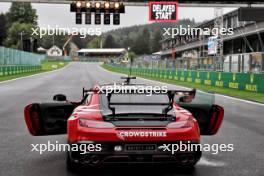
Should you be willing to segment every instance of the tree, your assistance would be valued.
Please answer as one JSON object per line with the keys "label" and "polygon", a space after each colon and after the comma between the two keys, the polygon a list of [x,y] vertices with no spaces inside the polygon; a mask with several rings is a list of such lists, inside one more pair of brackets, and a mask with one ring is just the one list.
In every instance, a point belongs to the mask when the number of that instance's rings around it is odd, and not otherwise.
{"label": "tree", "polygon": [[136,58],[136,54],[133,52],[129,52],[128,55],[128,59],[132,61],[132,63],[135,58]]}
{"label": "tree", "polygon": [[13,23],[11,27],[9,29],[7,33],[7,37],[8,36],[4,42],[4,45],[9,47],[16,48],[22,48],[21,37],[21,33],[24,40],[25,39],[30,39],[32,37],[31,34],[31,28],[35,27],[34,26],[33,24],[21,23],[15,22],[17,23]]}
{"label": "tree", "polygon": [[[47,34],[41,38],[38,38],[39,43],[39,47],[40,46],[47,49],[52,47],[53,45],[53,44],[57,46],[62,49],[63,46],[68,39],[70,37],[67,35],[52,35],[54,36],[50,35]],[[54,38],[54,44],[53,41],[53,36]]]}
{"label": "tree", "polygon": [[162,39],[162,35],[160,30],[156,30],[154,33],[153,37],[151,41],[151,52],[154,53],[152,52],[156,52],[160,51],[161,47],[161,42],[160,42]]}
{"label": "tree", "polygon": [[89,42],[93,39],[93,37],[88,35],[86,36],[84,37],[86,38],[82,38],[82,35],[78,34],[79,35],[74,35],[72,38],[71,42],[75,43],[76,44],[78,48],[85,48]]}
{"label": "tree", "polygon": [[145,27],[143,30],[143,34],[144,38],[145,39],[148,44],[150,40],[150,33],[148,29],[148,28]]}
{"label": "tree", "polygon": [[146,54],[150,54],[151,53],[150,50],[150,33],[148,29],[146,28],[144,28],[142,32],[142,37],[143,35],[142,40],[142,42],[145,44],[143,53]]}
{"label": "tree", "polygon": [[99,37],[97,37],[93,39],[88,43],[87,47],[90,48],[100,48],[101,42],[101,38]]}
{"label": "tree", "polygon": [[1,25],[0,30],[0,45],[3,45],[3,41],[5,40],[7,33],[7,22],[5,14],[1,13],[0,16],[0,27]]}
{"label": "tree", "polygon": [[148,44],[144,38],[142,34],[138,34],[138,35],[133,43],[133,44],[132,48],[131,48],[134,53],[138,55],[148,54],[149,52],[149,48]]}
{"label": "tree", "polygon": [[21,33],[23,38],[24,39],[33,39],[32,32],[32,28],[36,28],[37,26],[37,19],[36,10],[32,8],[31,4],[30,3],[20,2],[13,2],[9,10],[6,15],[7,17],[7,26],[8,30],[7,33],[7,37],[4,42],[5,46],[14,48],[19,49],[23,48],[22,47],[21,38]]}
{"label": "tree", "polygon": [[121,43],[122,47],[127,49],[129,46],[131,48],[133,45],[134,41],[129,37],[128,37],[124,39],[123,40]]}
{"label": "tree", "polygon": [[120,46],[121,45],[117,44],[114,38],[110,33],[106,38],[103,45],[103,48],[119,48]]}
{"label": "tree", "polygon": [[31,3],[21,2],[13,2],[10,8],[8,14],[7,12],[8,23],[8,27],[11,27],[13,23],[27,23],[32,24],[35,26],[37,26],[37,18],[36,10],[32,8]]}
{"label": "tree", "polygon": [[139,55],[146,54],[150,54],[150,48],[149,44],[150,44],[149,40],[150,34],[148,29],[146,28],[144,28],[141,33],[138,33],[134,42],[133,43],[132,50],[135,54]]}

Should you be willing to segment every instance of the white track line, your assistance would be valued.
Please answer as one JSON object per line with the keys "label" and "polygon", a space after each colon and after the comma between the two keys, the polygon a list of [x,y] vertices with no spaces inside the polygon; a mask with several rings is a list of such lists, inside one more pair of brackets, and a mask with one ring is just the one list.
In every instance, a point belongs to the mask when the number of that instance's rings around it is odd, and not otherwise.
{"label": "white track line", "polygon": [[[223,97],[225,98],[234,100],[243,102],[256,105],[260,106],[264,106],[264,104],[262,103],[260,103],[252,101],[242,99],[238,98],[232,97],[226,95],[216,94],[218,93],[214,94],[219,97]],[[139,78],[144,80],[158,83],[165,85],[170,85],[175,86],[186,89],[190,89],[190,88],[182,86],[180,86],[173,84],[161,82],[157,81],[144,78],[143,78],[139,76]],[[104,70],[111,73],[115,73],[123,75],[126,75],[121,73],[116,72],[112,72],[103,68],[104,67],[98,66],[99,67]],[[199,90],[201,92],[206,93],[208,92],[206,92]]]}
{"label": "white track line", "polygon": [[222,167],[226,165],[224,162],[218,161],[210,161],[208,160],[204,157],[203,157],[199,160],[201,161],[198,161],[197,165],[211,166],[214,167]]}

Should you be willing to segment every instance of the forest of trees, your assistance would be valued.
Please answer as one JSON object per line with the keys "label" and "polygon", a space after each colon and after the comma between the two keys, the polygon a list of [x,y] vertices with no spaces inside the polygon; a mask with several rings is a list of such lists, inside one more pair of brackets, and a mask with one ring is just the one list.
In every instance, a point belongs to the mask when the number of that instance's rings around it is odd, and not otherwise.
{"label": "forest of trees", "polygon": [[31,4],[29,3],[25,3],[25,4],[18,2],[13,2],[9,10],[6,14],[1,14],[0,17],[1,35],[0,40],[0,44],[8,47],[17,48],[21,48],[21,42],[20,37],[22,31],[24,38],[29,38],[31,34],[31,28],[37,26],[37,19],[36,10],[32,8]]}
{"label": "forest of trees", "polygon": [[[12,2],[11,6],[9,10],[6,14],[0,14],[0,45],[11,48],[20,49],[22,49],[21,34],[23,39],[31,39],[32,41],[37,38],[39,46],[41,46],[45,48],[50,48],[53,44],[53,36],[50,36],[46,35],[42,38],[39,38],[39,36],[33,36],[32,33],[32,28],[37,28],[38,26],[37,20],[38,18],[37,14],[36,9],[32,8],[32,7],[31,3],[17,2]],[[68,38],[68,36],[58,35],[54,35],[54,44],[60,47],[61,48]]]}
{"label": "forest of trees", "polygon": [[[192,26],[196,25],[194,20],[187,19],[183,19],[175,23],[154,23],[142,25],[135,25],[133,26],[120,28],[103,33],[102,36],[88,36],[85,38],[81,38],[78,35],[73,37],[72,41],[80,48],[128,48],[137,55],[149,54],[160,51],[161,47],[161,43],[162,37],[164,31],[163,28],[176,27],[180,25],[185,26],[189,25]],[[38,44],[44,48],[49,48],[54,44],[61,48],[70,36],[66,35],[57,35],[51,36],[47,35],[40,39],[38,36],[32,36],[32,28],[37,28],[38,26],[37,21],[38,17],[35,9],[31,7],[31,3],[13,2],[9,10],[6,14],[0,14],[0,45],[17,49],[21,49],[21,33],[23,33],[23,39],[32,39],[36,38],[38,40]]]}
{"label": "forest of trees", "polygon": [[0,45],[3,45],[3,43],[5,39],[7,34],[7,30],[6,25],[7,27],[7,22],[6,15],[2,13],[0,15],[0,27],[1,25],[0,30]]}
{"label": "forest of trees", "polygon": [[189,25],[193,26],[196,25],[195,20],[184,19],[179,21],[176,23],[156,23],[141,25],[136,25],[129,27],[120,28],[106,32],[100,37],[93,38],[88,44],[87,47],[92,48],[100,48],[100,42],[104,43],[103,44],[103,48],[130,48],[132,52],[133,52],[137,55],[149,54],[160,51],[161,47],[161,43],[163,32],[163,28],[173,27],[177,27],[180,25],[185,26]]}

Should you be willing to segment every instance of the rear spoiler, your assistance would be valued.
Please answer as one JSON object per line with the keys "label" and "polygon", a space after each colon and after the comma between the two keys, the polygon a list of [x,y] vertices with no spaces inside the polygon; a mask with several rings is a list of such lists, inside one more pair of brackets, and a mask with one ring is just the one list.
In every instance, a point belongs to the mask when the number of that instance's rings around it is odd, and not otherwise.
{"label": "rear spoiler", "polygon": [[[157,92],[157,91],[152,89],[148,89],[140,90],[140,93],[138,89],[132,89],[127,92],[121,91],[124,89],[116,89],[111,91],[103,89],[91,89],[85,90],[83,87],[83,95],[84,99],[89,93],[101,94],[105,94],[107,98],[108,102],[108,107],[112,112],[113,115],[115,115],[115,107],[114,109],[113,105],[117,105],[140,106],[166,106],[162,111],[162,112],[165,116],[173,107],[174,99],[175,95],[181,96],[184,97],[189,97],[192,99],[194,98],[196,93],[196,89],[188,90],[168,90],[165,92],[161,91]],[[168,103],[161,103],[149,102],[151,103],[141,102],[132,103],[128,102],[114,102],[116,103],[111,102],[111,98],[113,94],[151,94],[149,93],[156,94],[162,94],[167,95],[169,99]]]}

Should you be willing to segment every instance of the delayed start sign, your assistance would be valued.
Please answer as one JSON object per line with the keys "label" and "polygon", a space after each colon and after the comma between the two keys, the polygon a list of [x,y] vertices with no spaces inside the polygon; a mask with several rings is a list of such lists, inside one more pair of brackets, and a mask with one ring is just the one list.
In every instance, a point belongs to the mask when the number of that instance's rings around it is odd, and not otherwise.
{"label": "delayed start sign", "polygon": [[149,2],[149,19],[150,21],[165,22],[176,22],[178,17],[178,3],[176,2]]}

